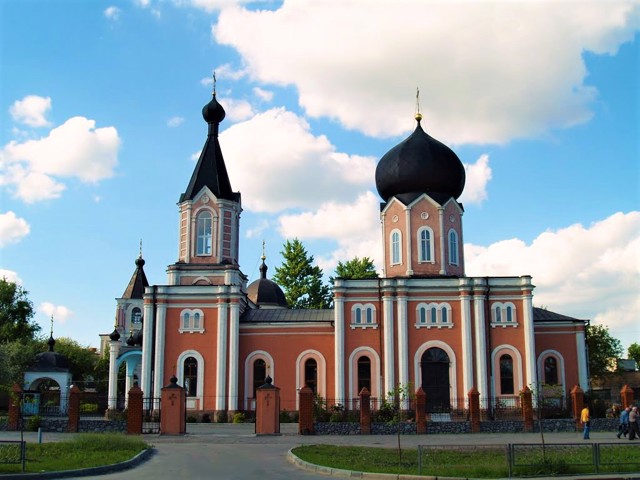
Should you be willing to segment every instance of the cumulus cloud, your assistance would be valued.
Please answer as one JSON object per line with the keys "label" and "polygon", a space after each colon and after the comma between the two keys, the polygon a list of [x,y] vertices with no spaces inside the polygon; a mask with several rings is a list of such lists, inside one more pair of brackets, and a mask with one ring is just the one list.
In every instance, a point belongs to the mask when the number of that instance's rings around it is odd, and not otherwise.
{"label": "cumulus cloud", "polygon": [[171,128],[174,128],[179,126],[183,123],[185,119],[182,117],[178,116],[174,116],[167,121],[167,126]]}
{"label": "cumulus cloud", "polygon": [[588,227],[578,224],[554,231],[543,232],[529,245],[518,239],[503,240],[487,247],[465,244],[466,273],[471,276],[478,275],[531,275],[536,286],[534,303],[560,313],[608,325],[613,335],[624,341],[630,338],[639,338],[638,320],[640,279],[640,211],[617,213]]}
{"label": "cumulus cloud", "polygon": [[0,150],[0,185],[11,188],[15,197],[27,203],[32,203],[43,200],[59,197],[64,188],[63,179],[75,178],[86,183],[94,183],[112,176],[116,165],[120,141],[117,130],[113,127],[96,128],[95,121],[78,116],[69,119],[63,124],[51,130],[47,136],[38,139],[21,142],[12,141]]}
{"label": "cumulus cloud", "polygon": [[11,282],[15,283],[19,285],[22,285],[22,280],[15,271],[13,271],[5,269],[0,269],[0,278],[4,278],[5,279],[9,282]]}
{"label": "cumulus cloud", "polygon": [[253,94],[261,100],[261,101],[266,102],[271,102],[273,98],[273,92],[258,87],[254,87],[253,90]]}
{"label": "cumulus cloud", "polygon": [[20,242],[30,231],[30,226],[25,219],[17,217],[13,211],[8,211],[8,212],[0,214],[0,247],[3,247],[9,244]]}
{"label": "cumulus cloud", "polygon": [[466,175],[465,187],[459,201],[464,204],[479,204],[487,198],[487,186],[492,177],[492,171],[489,165],[489,156],[484,154],[473,164],[464,164]]}
{"label": "cumulus cloud", "polygon": [[[361,193],[372,185],[375,166],[375,158],[339,153],[326,137],[312,135],[308,122],[283,108],[275,108],[257,115],[248,121],[232,125],[219,136],[232,184],[239,191],[252,193],[243,198],[244,208],[257,212],[279,212],[290,208],[309,210],[318,208],[327,197],[337,202],[352,202]],[[286,181],[287,188],[281,188]]]}
{"label": "cumulus cloud", "polygon": [[250,118],[255,114],[254,110],[252,106],[248,101],[244,100],[239,100],[231,98],[225,98],[224,105],[226,116],[231,122],[235,122],[242,121],[246,120]]}
{"label": "cumulus cloud", "polygon": [[107,19],[115,21],[119,20],[121,12],[120,8],[113,6],[109,6],[111,7],[106,8],[103,13]]}
{"label": "cumulus cloud", "polygon": [[588,75],[583,58],[584,51],[613,55],[621,44],[631,40],[640,23],[640,5],[636,2],[453,2],[431,1],[370,2],[357,0],[350,2],[285,2],[276,10],[249,10],[235,6],[223,9],[211,31],[217,42],[235,48],[242,57],[243,66],[253,80],[268,84],[292,86],[298,91],[300,104],[310,116],[335,118],[344,126],[372,136],[395,136],[412,129],[416,86],[420,87],[425,126],[428,132],[448,143],[503,143],[515,138],[535,137],[557,128],[566,128],[588,121],[592,115],[591,107],[599,92],[588,84]]}
{"label": "cumulus cloud", "polygon": [[51,110],[51,98],[34,95],[29,95],[20,100],[16,100],[9,109],[10,113],[14,121],[20,123],[33,127],[43,127],[51,125],[46,118],[47,113]]}
{"label": "cumulus cloud", "polygon": [[54,321],[58,323],[62,324],[66,323],[68,319],[74,316],[74,313],[66,307],[59,305],[55,305],[49,302],[42,302],[38,307],[38,312],[44,313],[48,317],[53,317]]}

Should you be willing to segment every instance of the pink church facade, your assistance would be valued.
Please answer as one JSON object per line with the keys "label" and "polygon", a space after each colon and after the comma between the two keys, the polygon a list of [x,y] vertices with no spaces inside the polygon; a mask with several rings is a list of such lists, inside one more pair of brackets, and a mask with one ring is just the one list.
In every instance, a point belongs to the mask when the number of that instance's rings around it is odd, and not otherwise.
{"label": "pink church facade", "polygon": [[260,279],[249,284],[239,265],[241,194],[232,190],[218,138],[218,128],[225,114],[215,95],[202,111],[210,133],[186,190],[179,198],[177,261],[168,266],[166,285],[149,285],[143,272],[144,259],[136,260],[136,270],[123,296],[117,299],[116,327],[106,342],[111,350],[109,397],[117,398],[117,370],[126,363],[127,388],[137,381],[147,397],[157,397],[173,375],[187,390],[187,409],[194,414],[254,410],[255,390],[269,376],[280,390],[282,409],[297,410],[298,390],[306,385],[332,403],[348,404],[365,387],[380,400],[399,387],[423,388],[427,395],[427,409],[463,408],[467,392],[475,386],[483,399],[513,399],[524,386],[557,385],[567,394],[574,384],[588,389],[584,321],[533,307],[534,286],[531,277],[466,277],[463,250],[463,207],[457,200],[464,187],[464,168],[454,152],[422,131],[419,116],[415,132],[381,158],[376,171],[376,185],[382,198],[380,218],[384,268],[380,278],[360,280],[335,279],[332,309],[318,310],[290,310],[279,287],[267,278],[264,257]]}

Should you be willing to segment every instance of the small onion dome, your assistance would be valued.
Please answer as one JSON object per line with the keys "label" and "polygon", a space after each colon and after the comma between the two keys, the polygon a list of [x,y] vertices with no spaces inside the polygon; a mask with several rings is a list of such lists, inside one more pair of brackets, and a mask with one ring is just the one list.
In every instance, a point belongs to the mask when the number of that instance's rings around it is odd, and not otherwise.
{"label": "small onion dome", "polygon": [[118,328],[114,328],[114,330],[109,336],[109,338],[113,341],[119,341],[120,337],[121,338],[120,334],[117,329]]}
{"label": "small onion dome", "polygon": [[462,192],[465,184],[465,172],[463,164],[455,153],[448,147],[425,132],[420,125],[421,115],[416,115],[417,125],[415,130],[410,136],[387,152],[380,160],[377,166],[375,175],[376,185],[379,195],[387,202],[391,197],[405,194],[439,194],[458,199]]}
{"label": "small onion dome", "polygon": [[51,334],[50,337],[47,343],[49,347],[49,352],[53,352],[54,351],[55,343],[56,343],[55,340]]}
{"label": "small onion dome", "polygon": [[264,258],[260,267],[260,278],[251,283],[248,287],[247,291],[248,297],[252,302],[261,307],[282,308],[288,308],[288,304],[282,289],[273,281],[266,278],[266,273],[268,268],[265,263]]}
{"label": "small onion dome", "polygon": [[133,346],[135,345],[135,341],[133,331],[130,331],[130,334],[126,342],[128,346]]}
{"label": "small onion dome", "polygon": [[127,340],[127,344],[130,346],[141,346],[142,344],[142,337],[143,339],[142,329],[140,329],[135,331],[135,333],[132,331],[129,338]]}
{"label": "small onion dome", "polygon": [[139,256],[135,261],[135,263],[136,267],[141,268],[145,265],[146,262],[145,261],[142,257],[143,256]]}
{"label": "small onion dome", "polygon": [[226,113],[223,107],[217,102],[215,92],[211,101],[202,108],[202,113],[204,120],[208,123],[220,123],[226,117]]}

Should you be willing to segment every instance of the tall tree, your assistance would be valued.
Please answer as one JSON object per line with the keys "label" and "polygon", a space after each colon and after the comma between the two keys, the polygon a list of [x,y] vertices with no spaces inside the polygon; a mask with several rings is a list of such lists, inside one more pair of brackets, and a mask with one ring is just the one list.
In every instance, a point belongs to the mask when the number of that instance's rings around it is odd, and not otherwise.
{"label": "tall tree", "polygon": [[0,281],[0,343],[5,342],[19,340],[32,340],[40,330],[40,326],[32,320],[34,313],[32,302],[28,298],[28,292],[14,282],[9,281],[3,277]]}
{"label": "tall tree", "polygon": [[292,241],[287,240],[282,251],[283,262],[280,268],[276,267],[273,280],[283,288],[287,302],[291,308],[314,309],[328,308],[330,304],[330,296],[329,287],[322,282],[323,270],[313,265],[314,257],[308,254],[302,243],[297,238]]}
{"label": "tall tree", "polygon": [[635,342],[628,347],[628,358],[634,359],[636,363],[638,368],[640,368],[640,344],[639,344]]}
{"label": "tall tree", "polygon": [[620,341],[610,335],[608,327],[601,325],[587,325],[586,332],[586,342],[588,347],[589,361],[589,369],[591,377],[600,377],[604,374],[615,369],[616,363],[616,359],[622,355],[623,349]]}
{"label": "tall tree", "polygon": [[349,279],[362,279],[379,278],[375,267],[371,259],[367,257],[360,258],[356,256],[352,259],[344,263],[339,261],[335,271],[335,277],[331,277],[330,281],[333,285],[333,280],[336,278]]}

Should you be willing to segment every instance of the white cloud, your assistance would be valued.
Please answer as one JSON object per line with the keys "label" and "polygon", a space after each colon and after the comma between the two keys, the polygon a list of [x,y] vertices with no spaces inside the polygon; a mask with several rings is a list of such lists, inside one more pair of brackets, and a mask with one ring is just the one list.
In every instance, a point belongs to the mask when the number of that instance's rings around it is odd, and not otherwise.
{"label": "white cloud", "polygon": [[107,19],[116,21],[119,20],[120,14],[121,14],[121,10],[117,7],[113,6],[109,6],[111,7],[106,8],[103,13]]}
{"label": "white cloud", "polygon": [[265,231],[270,228],[270,223],[266,220],[261,220],[258,224],[253,226],[253,228],[249,228],[245,230],[245,238],[258,238],[262,237]]}
{"label": "white cloud", "polygon": [[167,126],[171,128],[174,128],[179,126],[183,123],[185,119],[182,117],[178,116],[174,116],[167,121]]}
{"label": "white cloud", "polygon": [[253,94],[261,100],[261,101],[266,102],[271,102],[273,98],[274,95],[272,91],[269,91],[258,87],[254,87],[253,90]]}
{"label": "white cloud", "polygon": [[15,271],[8,270],[4,269],[0,269],[0,278],[5,278],[8,282],[12,282],[21,285],[23,284],[22,280]]}
{"label": "white cloud", "polygon": [[51,125],[46,118],[46,115],[51,108],[51,97],[42,97],[35,95],[29,95],[20,100],[16,100],[10,108],[10,113],[14,121],[33,127],[42,127]]}
{"label": "white cloud", "polygon": [[49,302],[43,302],[38,306],[38,311],[44,313],[48,317],[54,316],[53,317],[55,323],[65,324],[69,318],[73,317],[74,313],[66,307],[64,306],[55,305]]}
{"label": "white cloud", "polygon": [[430,133],[448,143],[503,143],[515,138],[536,137],[555,128],[565,128],[588,121],[592,115],[591,107],[599,92],[590,85],[583,57],[585,51],[613,55],[622,43],[631,40],[640,23],[640,5],[636,2],[458,2],[426,1],[373,2],[356,0],[349,2],[284,2],[278,10],[248,10],[237,7],[224,8],[211,32],[219,43],[235,48],[241,55],[243,64],[252,80],[275,85],[291,85],[298,91],[300,104],[310,116],[337,118],[345,127],[376,136],[393,136],[412,130],[416,86],[420,87],[425,127]]}
{"label": "white cloud", "polygon": [[230,178],[234,189],[252,194],[244,196],[244,208],[257,212],[279,212],[290,208],[311,210],[319,207],[327,197],[336,202],[351,202],[372,185],[376,159],[337,152],[325,136],[312,136],[308,122],[283,108],[275,108],[255,116],[251,120],[233,125],[220,134],[220,142],[223,149]]}
{"label": "white cloud", "polygon": [[478,275],[531,275],[536,286],[534,303],[559,313],[608,325],[613,336],[629,344],[640,336],[638,314],[640,307],[640,212],[636,211],[625,214],[617,213],[586,228],[578,224],[555,231],[547,231],[541,234],[529,245],[517,239],[506,240],[484,247],[469,244],[465,246],[466,273],[471,276]]}
{"label": "white cloud", "polygon": [[253,108],[249,102],[245,100],[238,100],[230,98],[225,98],[224,103],[224,107],[226,114],[227,118],[232,122],[244,121],[252,117],[255,113]]}
{"label": "white cloud", "polygon": [[489,165],[489,156],[484,154],[473,164],[464,164],[466,175],[465,187],[459,201],[464,204],[479,204],[487,198],[487,193],[486,188],[488,183],[492,177],[492,171]]}
{"label": "white cloud", "polygon": [[20,242],[30,231],[30,226],[25,219],[17,217],[13,211],[8,211],[8,212],[0,214],[0,247],[3,247],[9,244]]}
{"label": "white cloud", "polygon": [[59,197],[65,187],[61,180],[67,178],[76,178],[85,183],[94,183],[112,176],[116,165],[120,141],[117,130],[113,127],[95,128],[95,121],[78,116],[68,120],[62,125],[51,130],[47,136],[36,140],[29,140],[22,142],[12,141],[0,151],[0,185],[13,188],[14,196],[28,203]]}

